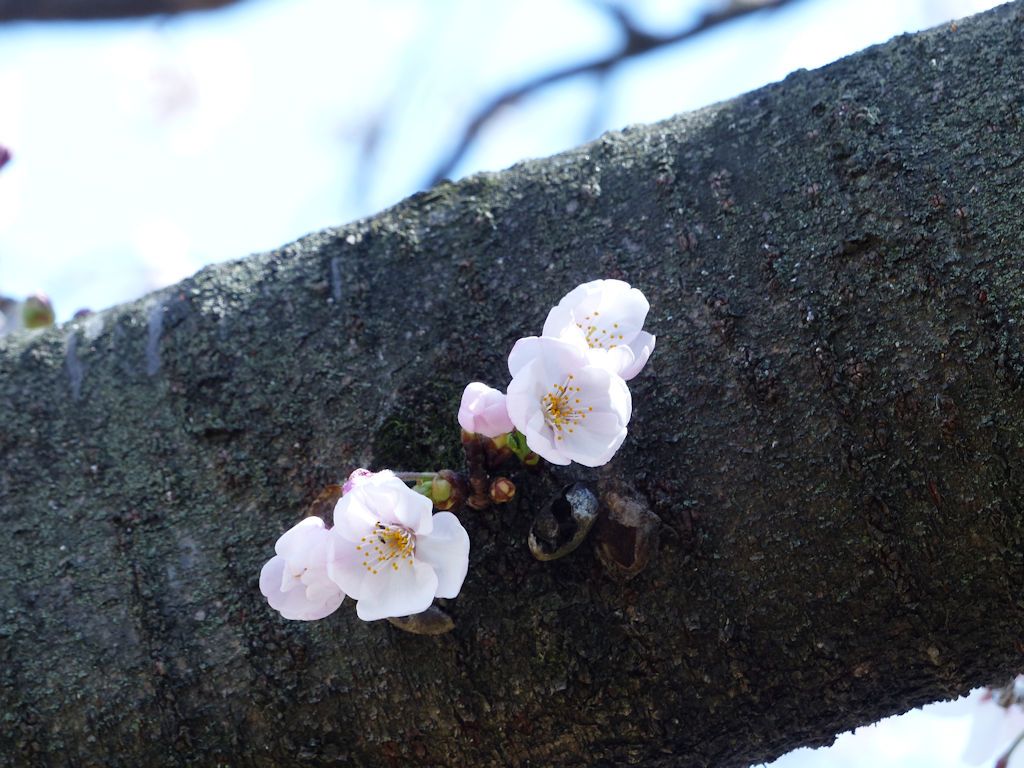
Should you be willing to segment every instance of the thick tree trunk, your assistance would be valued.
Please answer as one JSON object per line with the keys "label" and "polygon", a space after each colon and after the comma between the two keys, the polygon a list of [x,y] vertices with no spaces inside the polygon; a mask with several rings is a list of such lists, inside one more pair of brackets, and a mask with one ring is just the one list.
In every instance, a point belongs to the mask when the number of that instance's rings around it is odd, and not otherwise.
{"label": "thick tree trunk", "polygon": [[[17,765],[746,765],[925,702],[951,696],[1024,667],[1024,395],[1022,205],[1024,178],[1022,5],[1015,4],[954,27],[905,38],[695,114],[609,136],[571,153],[431,190],[369,220],[315,235],[275,252],[207,269],[173,288],[46,333],[0,340],[0,513],[5,543],[0,571],[0,755]],[[519,476],[520,498],[506,509],[459,513],[473,540],[469,575],[460,598],[446,604],[456,628],[439,638],[357,620],[350,602],[320,623],[286,623],[263,602],[256,577],[278,534],[297,521],[322,487],[358,466],[422,469],[456,465],[459,455],[455,409],[466,381],[506,384],[505,355],[518,336],[539,332],[547,308],[575,284],[599,276],[624,277],[649,295],[658,347],[649,368],[632,382],[635,411],[626,445],[607,470]],[[589,543],[556,563],[536,562],[525,545],[534,510],[568,476],[618,489],[662,518],[660,552],[634,580],[613,579]],[[629,528],[605,523],[598,540],[617,557],[632,544]]]}

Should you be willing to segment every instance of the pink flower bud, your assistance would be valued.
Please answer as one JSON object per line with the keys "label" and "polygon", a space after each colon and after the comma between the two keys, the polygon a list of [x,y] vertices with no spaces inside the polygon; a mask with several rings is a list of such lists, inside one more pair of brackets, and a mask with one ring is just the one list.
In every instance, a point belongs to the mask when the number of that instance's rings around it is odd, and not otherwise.
{"label": "pink flower bud", "polygon": [[514,427],[507,411],[505,394],[480,382],[474,382],[467,385],[463,395],[458,415],[458,421],[462,428],[468,432],[481,434],[489,438],[493,438],[511,431]]}
{"label": "pink flower bud", "polygon": [[513,482],[508,477],[497,477],[492,482],[490,486],[489,493],[491,500],[496,504],[503,504],[509,502],[515,496],[516,488]]}
{"label": "pink flower bud", "polygon": [[0,168],[2,168],[10,161],[11,157],[11,152],[7,148],[0,144]]}

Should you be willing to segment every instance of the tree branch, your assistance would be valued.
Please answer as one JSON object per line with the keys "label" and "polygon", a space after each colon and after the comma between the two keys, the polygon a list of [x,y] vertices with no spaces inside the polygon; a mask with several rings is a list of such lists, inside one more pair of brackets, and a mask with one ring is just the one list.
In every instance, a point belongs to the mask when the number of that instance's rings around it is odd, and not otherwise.
{"label": "tree branch", "polygon": [[91,20],[105,20],[156,15],[174,15],[193,11],[217,9],[234,4],[240,0],[0,0],[0,22],[22,21]]}
{"label": "tree branch", "polygon": [[[211,267],[176,286],[59,328],[0,338],[0,753],[16,765],[200,765],[747,766],[801,745],[827,744],[835,733],[1005,677],[1024,666],[1024,448],[1024,271],[1021,264],[1024,135],[1019,113],[1022,7],[1018,2],[947,29],[908,36],[697,113],[612,135],[569,153],[434,188],[370,219],[315,234],[273,253]],[[619,277],[641,286],[653,306],[646,326],[659,337],[652,361],[630,384],[634,407],[629,436],[611,466],[515,473],[516,497],[504,510],[459,511],[473,546],[462,594],[443,605],[455,628],[442,636],[422,636],[359,621],[350,601],[319,623],[285,622],[264,603],[256,581],[277,537],[354,467],[427,470],[460,465],[458,402],[467,381],[507,382],[506,355],[517,337],[540,331],[548,308],[573,285],[597,277]],[[574,480],[591,485],[605,506],[588,539],[565,559],[539,563],[526,546],[533,519],[555,493]]]}
{"label": "tree branch", "polygon": [[436,166],[431,174],[428,186],[432,186],[449,177],[485,127],[500,110],[553,84],[588,74],[603,75],[622,63],[658,49],[684,42],[736,19],[763,11],[778,10],[796,0],[766,0],[760,3],[732,2],[720,10],[708,12],[696,24],[674,33],[659,35],[649,33],[637,27],[621,7],[612,5],[605,8],[619,25],[623,39],[618,49],[602,56],[542,74],[494,97],[476,112],[464,128],[454,148]]}

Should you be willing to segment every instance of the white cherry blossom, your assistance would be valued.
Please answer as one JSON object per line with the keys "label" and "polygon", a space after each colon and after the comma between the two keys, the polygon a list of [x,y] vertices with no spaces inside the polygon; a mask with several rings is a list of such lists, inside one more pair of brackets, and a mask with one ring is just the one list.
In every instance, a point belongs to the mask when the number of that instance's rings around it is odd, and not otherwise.
{"label": "white cherry blossom", "polygon": [[573,461],[593,467],[607,463],[624,441],[631,412],[631,396],[623,379],[605,367],[591,364],[586,348],[565,340],[546,337],[528,337],[518,341],[509,356],[509,369],[513,378],[507,393],[508,413],[514,425],[525,437],[529,448],[552,463],[566,465]]}
{"label": "white cherry blossom", "polygon": [[573,289],[549,312],[541,335],[547,337],[555,337],[578,344],[587,349],[590,363],[607,368],[627,381],[636,376],[646,363],[655,346],[655,337],[642,329],[649,310],[649,303],[641,291],[620,280],[606,279],[587,282]]}
{"label": "white cherry blossom", "polygon": [[262,567],[259,583],[261,591],[273,608],[281,613],[284,618],[294,620],[314,620],[323,618],[332,613],[340,606],[345,596],[344,592],[329,578],[327,569],[330,544],[330,535],[320,517],[307,517],[284,533],[275,544],[276,555]]}
{"label": "white cherry blossom", "polygon": [[367,621],[415,614],[428,609],[435,597],[453,598],[458,595],[468,570],[469,536],[455,516],[448,512],[432,513],[432,501],[408,487],[391,472],[386,470],[361,479],[339,501],[334,512],[334,526],[331,530],[332,546],[328,569],[331,579],[347,594],[357,600],[357,615]]}
{"label": "white cherry blossom", "polygon": [[512,431],[514,427],[507,413],[505,394],[481,382],[472,382],[465,388],[458,414],[459,425],[467,432],[476,433],[492,438]]}

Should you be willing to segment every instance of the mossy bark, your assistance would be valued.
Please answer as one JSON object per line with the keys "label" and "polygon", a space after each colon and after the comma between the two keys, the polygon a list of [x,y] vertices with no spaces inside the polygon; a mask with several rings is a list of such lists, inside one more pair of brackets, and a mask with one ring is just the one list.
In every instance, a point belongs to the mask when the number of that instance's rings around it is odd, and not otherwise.
{"label": "mossy bark", "polygon": [[[0,340],[0,519],[5,540],[0,571],[0,754],[15,765],[550,765],[741,766],[996,679],[1024,666],[1024,345],[1022,6],[1016,3],[955,26],[901,39],[698,113],[612,135],[570,153],[433,189],[371,219],[315,234],[275,252],[209,268],[169,290],[44,333]],[[256,578],[278,535],[297,521],[322,487],[358,466],[430,469],[459,461],[456,406],[466,381],[506,384],[505,355],[517,337],[538,332],[548,307],[576,283],[601,276],[625,278],[649,295],[658,347],[648,368],[631,383],[635,408],[629,439],[606,470],[521,475],[517,501],[502,510],[460,513],[473,545],[463,594],[446,604],[456,629],[438,638],[406,634],[385,622],[361,623],[349,604],[320,623],[286,623],[263,602]],[[589,543],[553,564],[536,562],[525,547],[533,509],[568,477],[610,487],[661,517],[660,551],[634,579],[612,578]],[[618,522],[599,535],[627,535]]]}

